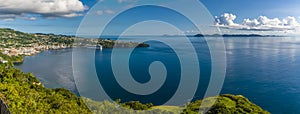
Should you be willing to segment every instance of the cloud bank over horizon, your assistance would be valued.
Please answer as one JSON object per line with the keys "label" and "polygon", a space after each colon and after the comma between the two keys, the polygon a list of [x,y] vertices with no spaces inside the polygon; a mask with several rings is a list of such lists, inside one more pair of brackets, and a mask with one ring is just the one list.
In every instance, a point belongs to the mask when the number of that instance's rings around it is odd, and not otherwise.
{"label": "cloud bank over horizon", "polygon": [[81,16],[83,15],[82,12],[83,12],[88,8],[79,0],[28,0],[24,1],[20,0],[0,0],[1,4],[0,5],[0,20],[8,20],[6,21],[14,20],[17,18],[19,18],[27,20],[36,20],[36,17],[43,17],[48,19],[59,18],[59,17],[66,18]]}
{"label": "cloud bank over horizon", "polygon": [[240,30],[259,31],[291,31],[295,32],[300,30],[300,25],[298,21],[297,21],[295,17],[289,16],[285,18],[281,19],[277,18],[269,18],[266,16],[259,16],[258,18],[252,19],[247,18],[240,24],[234,22],[237,17],[236,15],[229,13],[225,13],[218,17],[217,15],[215,18],[215,26],[222,27],[220,28],[235,29]]}

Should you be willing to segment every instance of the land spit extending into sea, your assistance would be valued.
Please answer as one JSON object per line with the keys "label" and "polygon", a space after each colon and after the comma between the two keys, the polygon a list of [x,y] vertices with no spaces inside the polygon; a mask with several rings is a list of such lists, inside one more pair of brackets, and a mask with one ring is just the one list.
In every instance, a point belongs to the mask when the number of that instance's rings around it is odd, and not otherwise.
{"label": "land spit extending into sea", "polygon": [[[85,38],[80,38],[73,36],[62,35],[48,34],[39,33],[31,34],[21,32],[13,30],[14,29],[4,28],[0,28],[0,37],[1,41],[0,48],[0,52],[5,55],[7,55],[13,58],[20,58],[16,60],[13,62],[18,64],[23,62],[22,56],[30,56],[35,55],[43,51],[48,50],[54,50],[71,48],[82,47],[95,47],[101,46],[101,48],[113,48],[114,45],[117,44],[117,46],[122,48],[135,47],[149,47],[149,45],[144,43],[115,41],[108,39]],[[0,62],[5,62],[8,60],[6,60],[2,58],[1,57]]]}

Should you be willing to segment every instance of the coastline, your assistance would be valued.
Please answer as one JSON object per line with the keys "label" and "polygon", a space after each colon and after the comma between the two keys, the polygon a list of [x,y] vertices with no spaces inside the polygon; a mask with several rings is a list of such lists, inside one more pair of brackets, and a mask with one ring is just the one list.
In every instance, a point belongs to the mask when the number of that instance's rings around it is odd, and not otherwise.
{"label": "coastline", "polygon": [[[153,109],[153,110],[165,110],[169,111],[173,109],[179,110],[177,108],[179,107],[173,106],[160,106],[162,107],[158,106],[154,106]],[[91,102],[95,103],[96,102],[98,101],[95,101],[91,100]],[[74,48],[83,48],[81,47],[71,47]],[[55,49],[58,50],[64,49],[66,48],[62,48],[60,49]],[[41,53],[47,50],[44,50],[39,53]],[[104,103],[102,102],[98,102],[98,103],[102,104],[100,103]],[[152,111],[152,109],[150,110],[148,111]],[[74,94],[73,91],[72,93]],[[181,109],[180,106],[179,108]],[[32,56],[34,56],[33,54]],[[102,112],[102,109],[101,110]]]}
{"label": "coastline", "polygon": [[50,49],[46,49],[38,51],[37,51],[34,53],[27,55],[21,55],[22,59],[21,60],[13,61],[12,62],[13,65],[19,65],[23,63],[24,61],[24,57],[29,56],[34,56],[38,54],[44,52],[42,51],[56,50],[69,49],[74,48],[72,47],[67,47],[65,48],[60,48]]}

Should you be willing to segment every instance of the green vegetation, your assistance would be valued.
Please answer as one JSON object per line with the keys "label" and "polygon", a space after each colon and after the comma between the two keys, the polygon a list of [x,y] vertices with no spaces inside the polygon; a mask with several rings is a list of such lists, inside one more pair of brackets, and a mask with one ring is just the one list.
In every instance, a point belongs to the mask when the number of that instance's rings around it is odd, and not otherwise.
{"label": "green vegetation", "polygon": [[138,101],[131,101],[129,102],[121,103],[121,106],[131,109],[136,110],[147,110],[151,108],[152,106],[153,108],[153,104],[151,103],[143,104]]}
{"label": "green vegetation", "polygon": [[0,28],[0,48],[13,48],[28,47],[47,46],[57,46],[61,45],[70,46],[73,44],[74,38],[75,37],[63,35],[45,34],[30,34],[17,31],[7,28]]}
{"label": "green vegetation", "polygon": [[151,103],[143,104],[138,101],[132,101],[123,103],[122,104],[120,99],[116,99],[118,100],[114,101],[123,107],[130,109],[137,110],[147,110],[151,108],[152,106],[153,108],[153,104]]}
{"label": "green vegetation", "polygon": [[176,106],[153,106],[152,109],[155,110],[160,110],[168,112],[172,112],[173,114],[177,114],[182,113],[183,109],[184,109],[184,107]]}
{"label": "green vegetation", "polygon": [[0,96],[4,101],[7,105],[11,112],[15,114],[24,113],[79,113],[83,113],[85,114],[90,112],[86,106],[81,99],[74,94],[64,89],[59,88],[57,89],[50,89],[44,88],[37,78],[36,78],[31,74],[26,74],[19,70],[7,64],[0,64]]}
{"label": "green vegetation", "polygon": [[22,55],[14,56],[9,56],[2,53],[1,52],[0,50],[0,59],[10,61],[7,63],[11,65],[14,64],[22,63],[23,61],[23,56]]}
{"label": "green vegetation", "polygon": [[91,110],[92,110],[92,113],[99,114],[178,114],[181,112],[178,112],[157,108],[161,106],[159,106],[151,108],[147,110],[137,110],[129,109],[128,107],[124,107],[117,103],[106,101],[100,102],[96,102],[90,99],[84,98],[83,99]]}
{"label": "green vegetation", "polygon": [[[213,97],[207,98],[203,100],[199,100],[191,103],[186,106],[188,107],[184,110],[184,114],[197,114],[206,110],[208,110],[207,113],[208,114],[270,114],[269,112],[264,110],[260,107],[256,105],[251,102],[246,98],[240,95],[235,96],[233,95],[227,94],[216,97]],[[214,99],[217,99],[216,103],[209,109],[207,106],[207,105],[212,104]],[[204,103],[204,105],[203,107],[199,109],[199,108],[202,103]]]}
{"label": "green vegetation", "polygon": [[142,43],[132,42],[124,42],[118,41],[118,42],[113,40],[107,39],[108,40],[99,39],[97,43],[98,44],[99,44],[104,48],[115,48],[113,47],[122,48],[130,48],[139,47],[137,48],[142,47],[149,47],[149,44]]}
{"label": "green vegetation", "polygon": [[[45,50],[56,49],[62,49],[74,47],[94,47],[98,44],[102,45],[102,48],[113,48],[114,46],[120,48],[126,48],[145,47],[149,47],[149,45],[144,43],[130,42],[117,41],[111,40],[105,40],[90,38],[78,38],[80,37],[62,35],[48,34],[37,33],[33,34],[25,33],[13,30],[14,29],[0,28],[0,51],[5,54],[11,56],[28,56],[33,55]],[[18,62],[22,62],[20,61],[15,61]]]}
{"label": "green vegetation", "polygon": [[[205,114],[270,114],[269,112],[264,110],[258,106],[249,101],[248,99],[240,95],[234,96],[236,95],[224,94],[226,95],[221,95],[217,97],[210,97],[203,100],[199,100],[189,103],[186,107],[182,106],[154,106],[147,104],[141,104],[140,102],[136,101],[127,102],[123,103],[120,103],[120,100],[116,100],[115,103],[107,101],[101,102],[96,102],[86,98],[84,98],[84,101],[88,103],[87,104],[93,111],[91,112],[96,113],[113,113],[122,114],[120,113],[130,114],[134,113],[141,114],[197,114],[200,112],[204,112],[206,109],[207,113]],[[213,104],[211,108],[207,106],[209,106],[209,104]],[[200,108],[202,102],[204,106]],[[216,99],[215,105],[213,101]]]}

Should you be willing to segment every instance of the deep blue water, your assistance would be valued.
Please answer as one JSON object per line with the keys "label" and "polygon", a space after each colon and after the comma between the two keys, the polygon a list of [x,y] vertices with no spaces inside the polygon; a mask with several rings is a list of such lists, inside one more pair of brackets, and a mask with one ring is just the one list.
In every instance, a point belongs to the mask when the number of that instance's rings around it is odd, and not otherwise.
{"label": "deep blue water", "polygon": [[[281,38],[278,37],[274,38],[224,38],[226,49],[227,61],[226,76],[221,94],[227,93],[244,95],[252,101],[272,113],[300,113],[300,39],[287,37]],[[187,76],[180,77],[181,69],[177,54],[169,46],[160,42],[148,41],[151,47],[147,48],[136,48],[131,55],[129,63],[130,72],[135,80],[141,83],[145,83],[151,79],[149,72],[149,65],[154,61],[161,61],[165,66],[167,70],[167,78],[163,86],[156,92],[150,95],[136,95],[128,92],[118,85],[114,78],[110,64],[111,58],[111,49],[105,49],[102,51],[96,51],[92,49],[81,49],[85,56],[96,54],[96,65],[98,76],[103,87],[107,94],[113,99],[120,98],[125,101],[128,100],[138,100],[144,102],[151,102],[155,104],[162,104],[168,100],[175,92],[178,87],[179,80],[183,78],[190,78]],[[72,74],[72,49],[58,50],[46,51],[34,56],[26,57],[24,63],[18,67],[27,72],[32,72],[43,82],[46,87],[54,88],[61,87],[76,91],[74,80]],[[194,99],[201,99],[208,85],[211,69],[211,56],[204,38],[190,38],[197,51],[198,59],[200,63],[201,73],[199,86]],[[179,51],[183,52],[185,57],[190,57],[191,52],[187,51],[186,42],[182,41],[180,37],[162,37],[174,42],[180,49]],[[121,59],[124,54],[120,53],[118,55]],[[119,64],[127,64],[120,61]],[[214,38],[209,38],[209,40],[214,40]],[[215,45],[220,45],[216,43]]]}

